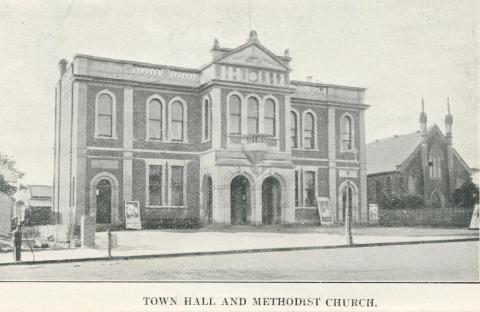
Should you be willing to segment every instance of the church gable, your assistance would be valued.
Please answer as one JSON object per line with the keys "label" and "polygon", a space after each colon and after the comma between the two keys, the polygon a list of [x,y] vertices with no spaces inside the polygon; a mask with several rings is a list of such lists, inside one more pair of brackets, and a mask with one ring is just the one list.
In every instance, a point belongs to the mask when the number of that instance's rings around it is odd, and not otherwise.
{"label": "church gable", "polygon": [[285,71],[289,69],[277,59],[276,56],[270,53],[264,48],[256,44],[251,44],[244,47],[240,47],[238,50],[234,50],[224,57],[216,62],[224,64],[259,67],[262,68],[275,70],[280,71]]}

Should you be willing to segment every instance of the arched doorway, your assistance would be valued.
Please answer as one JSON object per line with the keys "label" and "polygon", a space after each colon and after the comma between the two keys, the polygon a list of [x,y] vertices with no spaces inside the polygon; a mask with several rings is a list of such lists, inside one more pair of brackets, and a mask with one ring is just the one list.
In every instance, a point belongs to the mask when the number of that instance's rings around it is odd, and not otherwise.
{"label": "arched doorway", "polygon": [[102,179],[97,183],[96,190],[96,222],[102,224],[110,224],[112,219],[111,209],[112,205],[112,186],[110,182],[106,179]]}
{"label": "arched doorway", "polygon": [[247,178],[243,176],[237,176],[232,180],[230,190],[231,188],[231,225],[242,225],[247,224],[249,220],[250,208],[250,184]]}
{"label": "arched doorway", "polygon": [[356,191],[353,185],[349,183],[348,183],[342,188],[341,192],[340,197],[341,210],[342,208],[341,217],[341,221],[345,221],[347,211],[350,211],[350,220],[352,221],[354,220],[354,216],[357,205]]}
{"label": "arched doorway", "polygon": [[212,179],[210,176],[206,175],[203,179],[202,189],[203,199],[203,214],[202,216],[205,224],[212,224],[213,218],[212,201],[213,197],[212,188]]}
{"label": "arched doorway", "polygon": [[442,200],[440,196],[437,191],[434,191],[431,196],[430,205],[433,208],[440,208],[444,205],[442,205]]}
{"label": "arched doorway", "polygon": [[264,180],[262,187],[262,224],[275,224],[280,223],[281,217],[281,189],[279,181],[274,177],[269,177]]}

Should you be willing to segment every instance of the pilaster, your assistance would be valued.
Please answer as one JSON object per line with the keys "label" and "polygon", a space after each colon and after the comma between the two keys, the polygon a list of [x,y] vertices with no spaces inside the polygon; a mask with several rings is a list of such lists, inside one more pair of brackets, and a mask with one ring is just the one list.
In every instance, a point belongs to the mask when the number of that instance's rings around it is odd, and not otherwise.
{"label": "pilaster", "polygon": [[212,149],[217,150],[221,148],[222,124],[221,125],[222,117],[222,109],[221,92],[221,88],[213,88],[210,92],[211,98],[212,122],[211,120],[212,127],[211,131]]}
{"label": "pilaster", "polygon": [[336,212],[336,220],[339,220],[339,210],[337,206],[337,187],[336,170],[337,172],[336,163],[336,112],[334,107],[330,106],[328,108],[328,146],[329,186],[329,194],[331,206]]}
{"label": "pilaster", "polygon": [[132,200],[133,186],[133,179],[132,168],[133,156],[131,151],[133,147],[133,88],[129,87],[124,87],[124,114],[123,123],[124,127],[123,130],[123,146],[125,150],[123,157],[123,201],[128,201]]}
{"label": "pilaster", "polygon": [[367,197],[367,181],[366,158],[366,150],[365,115],[365,111],[359,111],[359,137],[360,141],[359,152],[360,174],[360,204],[357,215],[358,221],[367,221],[367,204],[368,206]]}

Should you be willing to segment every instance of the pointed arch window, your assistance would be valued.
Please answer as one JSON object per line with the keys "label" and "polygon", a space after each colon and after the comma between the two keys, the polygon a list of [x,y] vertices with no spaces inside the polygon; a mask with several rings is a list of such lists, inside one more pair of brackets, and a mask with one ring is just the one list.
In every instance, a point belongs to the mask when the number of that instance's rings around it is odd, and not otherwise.
{"label": "pointed arch window", "polygon": [[259,104],[258,100],[254,97],[250,97],[247,101],[247,133],[250,134],[257,134],[259,131]]}
{"label": "pointed arch window", "polygon": [[294,148],[298,148],[298,130],[297,113],[293,111],[291,111],[290,114],[290,129],[291,143],[291,147]]}
{"label": "pointed arch window", "polygon": [[148,139],[157,140],[161,140],[163,137],[163,121],[162,117],[163,113],[163,106],[162,102],[158,99],[154,98],[154,99],[150,100],[148,104]]}
{"label": "pointed arch window", "polygon": [[341,122],[341,150],[344,151],[348,151],[353,149],[353,128],[352,119],[350,116],[346,115],[342,117]]}
{"label": "pointed arch window", "polygon": [[184,105],[179,101],[177,100],[172,103],[170,113],[170,131],[169,136],[172,141],[184,141]]}
{"label": "pointed arch window", "polygon": [[241,102],[240,97],[236,95],[232,95],[229,99],[229,133],[232,134],[241,134]]}
{"label": "pointed arch window", "polygon": [[98,138],[116,138],[116,115],[115,98],[112,92],[105,90],[97,94],[96,100],[95,131],[94,136]]}
{"label": "pointed arch window", "polygon": [[264,130],[265,134],[270,134],[268,135],[276,136],[276,107],[275,102],[271,99],[266,99],[264,109]]}
{"label": "pointed arch window", "polygon": [[306,149],[313,149],[315,148],[314,141],[315,143],[314,122],[314,117],[312,113],[308,111],[305,115],[303,122],[304,123],[303,130],[303,147]]}

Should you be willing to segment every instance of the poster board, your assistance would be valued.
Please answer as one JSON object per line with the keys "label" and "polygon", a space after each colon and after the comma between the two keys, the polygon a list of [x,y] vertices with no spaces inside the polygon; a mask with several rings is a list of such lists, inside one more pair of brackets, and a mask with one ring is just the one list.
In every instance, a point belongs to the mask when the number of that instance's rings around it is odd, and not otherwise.
{"label": "poster board", "polygon": [[476,204],[472,215],[471,222],[469,228],[470,229],[479,229],[480,225],[480,205]]}
{"label": "poster board", "polygon": [[126,229],[137,229],[141,230],[142,229],[141,225],[140,214],[140,208],[139,201],[125,201],[125,225]]}
{"label": "poster board", "polygon": [[327,225],[335,223],[332,216],[332,212],[329,198],[327,197],[317,197],[317,205],[318,211],[320,218],[320,222],[323,226],[325,224]]}
{"label": "poster board", "polygon": [[378,224],[379,217],[378,214],[378,204],[376,203],[369,203],[368,206],[368,220],[370,224]]}

